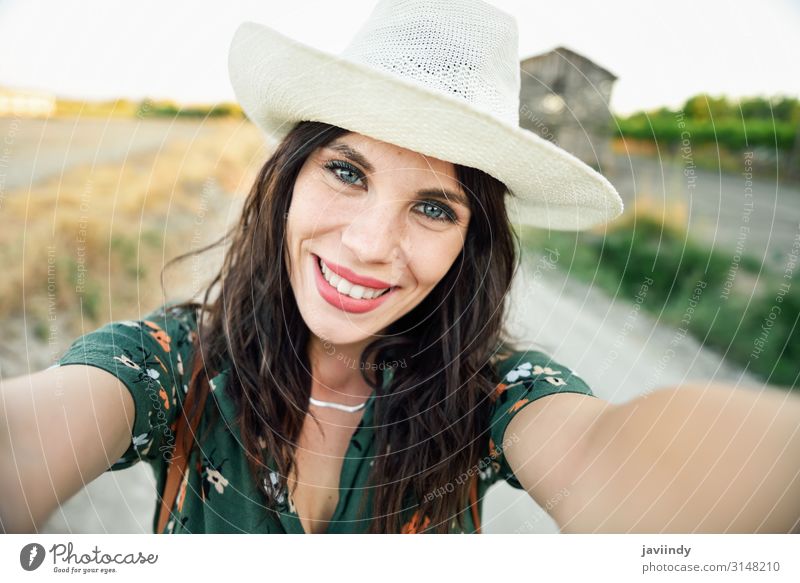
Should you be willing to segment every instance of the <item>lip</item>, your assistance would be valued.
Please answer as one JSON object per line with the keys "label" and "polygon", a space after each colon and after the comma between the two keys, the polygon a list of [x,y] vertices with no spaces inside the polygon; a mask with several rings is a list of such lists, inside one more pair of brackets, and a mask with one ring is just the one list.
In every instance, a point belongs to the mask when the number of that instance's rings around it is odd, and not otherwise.
{"label": "lip", "polygon": [[[313,264],[314,277],[317,290],[325,301],[334,307],[346,312],[353,313],[363,313],[371,311],[377,308],[396,292],[398,286],[382,285],[374,286],[370,285],[369,287],[390,287],[390,290],[377,298],[369,299],[356,299],[341,293],[326,281],[320,267],[319,257],[314,254],[309,254]],[[380,280],[368,280],[374,282]],[[342,276],[349,280],[349,277]]]}
{"label": "lip", "polygon": [[342,266],[337,265],[326,260],[324,260],[327,267],[336,274],[355,284],[378,289],[396,287],[389,283],[378,279],[361,276]]}

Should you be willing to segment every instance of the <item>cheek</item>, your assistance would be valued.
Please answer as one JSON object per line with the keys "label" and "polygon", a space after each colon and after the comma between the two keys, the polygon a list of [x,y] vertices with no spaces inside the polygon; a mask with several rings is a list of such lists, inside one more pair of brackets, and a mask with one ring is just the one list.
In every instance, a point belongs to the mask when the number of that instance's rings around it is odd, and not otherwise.
{"label": "cheek", "polygon": [[343,195],[337,193],[318,181],[298,179],[294,189],[287,219],[288,229],[299,237],[306,238],[314,237],[316,232],[324,232],[340,224],[348,215]]}
{"label": "cheek", "polygon": [[409,266],[419,286],[428,289],[435,287],[457,260],[463,247],[463,234],[453,233],[445,237],[432,237],[426,241],[419,241],[414,247],[417,251],[412,255]]}

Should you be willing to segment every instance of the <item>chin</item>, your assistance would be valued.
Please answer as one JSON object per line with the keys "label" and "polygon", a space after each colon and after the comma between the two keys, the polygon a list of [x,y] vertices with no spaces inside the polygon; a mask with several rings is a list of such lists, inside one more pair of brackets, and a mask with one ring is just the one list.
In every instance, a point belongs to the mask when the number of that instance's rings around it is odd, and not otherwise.
{"label": "chin", "polygon": [[327,324],[311,323],[311,325],[307,322],[310,333],[321,339],[327,350],[328,354],[332,355],[333,351],[329,346],[354,344],[362,342],[372,337],[373,335],[354,324],[348,325],[341,325],[334,323]]}
{"label": "chin", "polygon": [[[298,302],[298,309],[310,333],[319,338],[326,344],[326,348],[330,345],[344,345],[362,342],[375,334],[376,329],[369,320],[358,322],[355,318],[344,313],[333,310],[325,303],[314,296],[310,298],[306,297],[302,302]],[[328,347],[327,352],[332,355],[332,350]]]}

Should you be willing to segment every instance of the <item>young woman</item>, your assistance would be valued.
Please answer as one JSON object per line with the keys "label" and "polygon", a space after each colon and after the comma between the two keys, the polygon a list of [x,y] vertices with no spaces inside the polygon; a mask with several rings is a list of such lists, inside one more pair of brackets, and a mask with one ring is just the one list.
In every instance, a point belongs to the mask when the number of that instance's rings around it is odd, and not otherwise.
{"label": "young woman", "polygon": [[[515,22],[505,14],[478,1],[445,2],[384,0],[340,57],[323,54],[255,24],[242,25],[230,50],[231,80],[249,118],[279,142],[256,179],[237,225],[222,240],[230,245],[222,267],[201,302],[168,303],[137,321],[116,321],[77,339],[52,369],[3,383],[2,516],[5,529],[24,531],[39,526],[56,505],[103,471],[126,468],[144,458],[155,469],[159,498],[153,529],[165,533],[256,532],[480,532],[482,496],[499,479],[528,491],[567,531],[790,531],[800,517],[798,399],[772,389],[756,395],[723,387],[666,388],[620,406],[598,399],[579,376],[541,351],[521,349],[503,330],[506,299],[519,258],[508,212],[534,225],[575,230],[615,218],[623,206],[608,181],[563,151],[517,127],[519,80]],[[32,426],[42,440],[33,448],[24,437]],[[181,427],[193,438],[185,448]]]}

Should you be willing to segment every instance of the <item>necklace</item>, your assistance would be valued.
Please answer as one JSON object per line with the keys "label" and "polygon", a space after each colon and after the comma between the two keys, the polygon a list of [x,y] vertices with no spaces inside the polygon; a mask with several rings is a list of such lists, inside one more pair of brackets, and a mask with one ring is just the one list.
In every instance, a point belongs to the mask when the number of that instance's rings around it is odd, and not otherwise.
{"label": "necklace", "polygon": [[366,406],[367,401],[355,406],[349,406],[338,403],[319,400],[312,397],[310,397],[310,403],[317,406],[322,407],[326,407],[335,409],[346,412],[356,412],[362,409]]}

